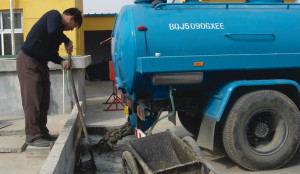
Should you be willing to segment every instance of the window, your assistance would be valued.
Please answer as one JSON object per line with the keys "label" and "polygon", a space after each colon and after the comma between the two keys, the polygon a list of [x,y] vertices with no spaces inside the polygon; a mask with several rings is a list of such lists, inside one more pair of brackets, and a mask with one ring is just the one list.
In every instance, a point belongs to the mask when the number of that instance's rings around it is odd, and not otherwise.
{"label": "window", "polygon": [[[0,55],[12,55],[11,36],[11,29],[10,16],[10,12],[8,11],[0,11]],[[23,42],[23,37],[22,12],[20,11],[14,11],[14,25],[15,41],[16,55],[20,50],[21,46]]]}

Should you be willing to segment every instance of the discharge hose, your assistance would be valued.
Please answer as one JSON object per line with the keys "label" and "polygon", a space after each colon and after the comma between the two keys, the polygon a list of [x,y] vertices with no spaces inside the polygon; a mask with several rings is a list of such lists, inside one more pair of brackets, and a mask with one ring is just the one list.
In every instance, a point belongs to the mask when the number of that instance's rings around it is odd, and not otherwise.
{"label": "discharge hose", "polygon": [[147,136],[151,135],[152,133],[152,131],[154,127],[157,123],[158,122],[163,119],[169,117],[174,116],[175,114],[175,106],[173,97],[172,92],[173,90],[171,86],[170,85],[170,89],[169,91],[171,104],[172,108],[172,112],[167,114],[167,115],[161,117],[154,122],[149,131],[147,134]]}

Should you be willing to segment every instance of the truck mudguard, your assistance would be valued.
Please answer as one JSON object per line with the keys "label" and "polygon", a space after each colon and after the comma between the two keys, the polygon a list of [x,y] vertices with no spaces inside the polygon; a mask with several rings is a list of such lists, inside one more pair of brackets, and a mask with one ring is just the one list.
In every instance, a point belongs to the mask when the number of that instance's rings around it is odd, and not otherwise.
{"label": "truck mudguard", "polygon": [[284,85],[290,85],[295,86],[300,92],[300,85],[296,82],[292,80],[284,79],[274,79],[272,80],[247,80],[235,81],[227,83],[223,85],[216,89],[212,95],[210,95],[210,99],[204,112],[204,116],[212,118],[218,120],[216,121],[220,121],[221,118],[228,102],[233,91],[237,88],[243,86],[263,86]]}
{"label": "truck mudguard", "polygon": [[236,88],[246,86],[262,86],[285,85],[291,85],[296,87],[300,92],[300,85],[296,82],[292,80],[284,79],[276,79],[272,80],[247,80],[235,81],[224,84],[215,90],[211,96],[210,94],[210,99],[206,108],[205,107],[204,115],[197,139],[197,142],[199,146],[212,150],[214,149],[214,142],[215,126],[217,121],[220,121],[231,95]]}

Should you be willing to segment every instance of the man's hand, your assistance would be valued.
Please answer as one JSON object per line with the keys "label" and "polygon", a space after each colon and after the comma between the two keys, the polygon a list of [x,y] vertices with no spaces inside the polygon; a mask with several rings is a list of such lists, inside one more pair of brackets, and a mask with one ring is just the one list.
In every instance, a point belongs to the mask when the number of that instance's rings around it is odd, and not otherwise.
{"label": "man's hand", "polygon": [[65,44],[65,48],[67,53],[70,54],[73,52],[73,45],[71,41],[69,44]]}
{"label": "man's hand", "polygon": [[63,60],[61,63],[61,64],[65,70],[66,69],[68,70],[72,67],[70,66],[69,65],[69,61],[67,60]]}

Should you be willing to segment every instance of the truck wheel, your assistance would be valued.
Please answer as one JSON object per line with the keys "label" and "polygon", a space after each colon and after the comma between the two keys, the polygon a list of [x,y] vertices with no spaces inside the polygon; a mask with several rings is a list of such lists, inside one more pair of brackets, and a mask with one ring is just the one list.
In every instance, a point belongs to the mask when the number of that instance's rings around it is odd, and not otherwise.
{"label": "truck wheel", "polygon": [[202,118],[202,114],[201,112],[197,113],[200,115],[196,116],[195,114],[190,113],[187,111],[178,111],[178,116],[181,123],[186,130],[192,134],[196,136],[198,136],[199,131],[201,123]]}
{"label": "truck wheel", "polygon": [[126,174],[139,174],[139,171],[135,160],[132,154],[128,151],[124,151],[122,154],[123,168],[123,173]]}
{"label": "truck wheel", "polygon": [[227,155],[240,166],[249,170],[266,170],[279,168],[289,161],[296,151],[299,145],[299,128],[300,124],[299,111],[297,107],[290,98],[279,92],[271,90],[261,90],[248,93],[239,98],[235,103],[229,113],[223,129],[223,142]]}

